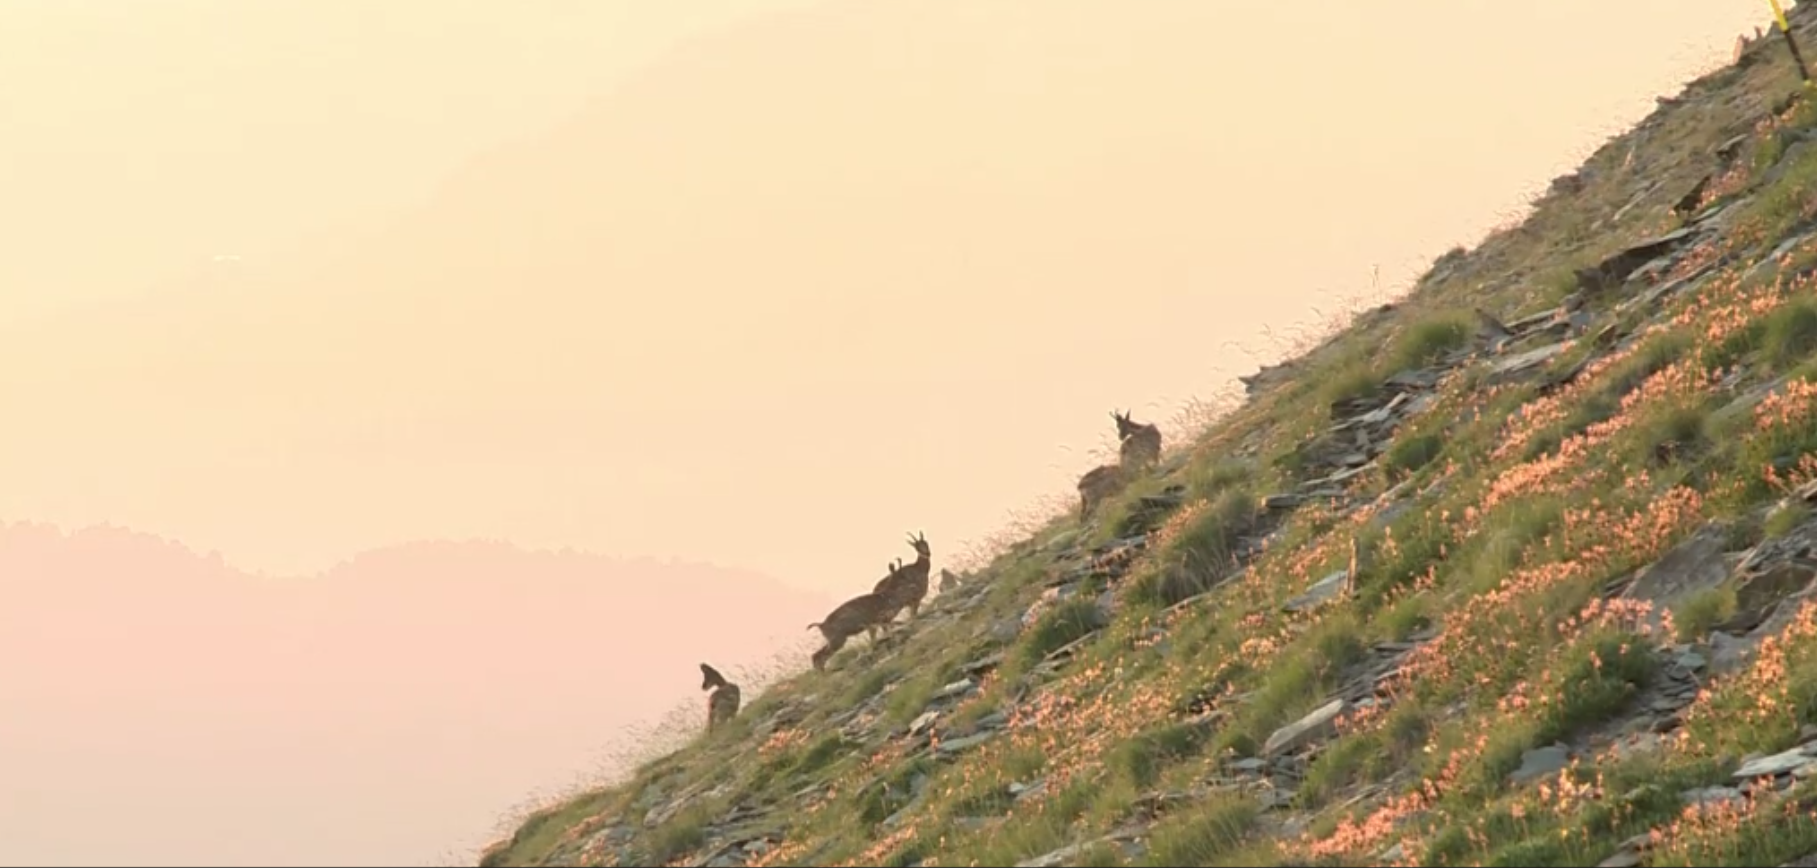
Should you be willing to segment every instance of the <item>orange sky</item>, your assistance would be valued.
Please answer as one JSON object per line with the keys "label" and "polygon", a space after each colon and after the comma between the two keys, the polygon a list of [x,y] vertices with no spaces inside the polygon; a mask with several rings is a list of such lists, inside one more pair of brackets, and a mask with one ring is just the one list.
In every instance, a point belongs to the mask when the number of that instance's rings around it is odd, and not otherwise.
{"label": "orange sky", "polygon": [[857,593],[922,529],[942,561],[1040,494],[1063,494],[1109,443],[1113,406],[1162,420],[1278,351],[1261,333],[1287,333],[1369,286],[1372,266],[1393,289],[1454,243],[1469,243],[1692,75],[1726,59],[1736,33],[1767,21],[1759,0],[1295,3],[1210,3],[1203,0],[688,0],[516,0],[19,2],[0,4],[0,407],[0,519],[115,524],[166,535],[252,571],[309,574],[371,548],[417,539],[476,538],[733,564],[821,593]]}
{"label": "orange sky", "polygon": [[651,723],[672,708],[686,713],[684,736],[695,732],[705,711],[697,663],[708,660],[755,692],[782,651],[799,658],[810,638],[800,627],[833,603],[747,571],[521,550],[501,545],[417,544],[372,552],[307,583],[260,580],[167,542],[117,529],[63,535],[41,526],[0,525],[0,788],[0,865],[411,865],[450,851],[467,863],[506,813],[535,796],[585,781],[625,746],[626,727]]}
{"label": "orange sky", "polygon": [[[940,554],[1000,526],[1007,508],[1069,487],[1109,438],[1111,406],[1163,417],[1253,366],[1263,325],[1281,331],[1367,286],[1372,265],[1392,284],[1513,211],[1525,197],[1763,19],[1757,3],[1671,0],[1641,7],[1561,1],[1477,6],[1432,0],[1346,5],[1056,2],[834,2],[797,15],[744,16],[773,5],[620,3],[425,4],[231,3],[8,4],[0,49],[10,111],[0,114],[0,236],[10,239],[0,289],[25,324],[0,347],[0,391],[13,419],[0,434],[0,515],[77,524],[106,519],[175,536],[253,569],[318,570],[365,547],[421,536],[470,535],[746,564],[819,589],[857,587],[911,529],[925,529]],[[708,23],[711,36],[662,50]]]}

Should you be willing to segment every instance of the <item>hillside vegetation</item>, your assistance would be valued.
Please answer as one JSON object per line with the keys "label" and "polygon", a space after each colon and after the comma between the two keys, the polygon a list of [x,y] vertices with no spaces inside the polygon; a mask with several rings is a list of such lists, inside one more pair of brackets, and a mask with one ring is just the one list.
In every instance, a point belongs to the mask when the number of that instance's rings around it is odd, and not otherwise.
{"label": "hillside vegetation", "polygon": [[[769,686],[725,726],[639,768],[625,782],[544,809],[482,857],[489,865],[1776,865],[1809,861],[1817,841],[1817,511],[1817,115],[1777,34],[1693,84],[1542,195],[1524,223],[1442,256],[1399,302],[1366,312],[1317,347],[1245,380],[1250,396],[1080,522],[1077,511],[1057,517],[935,597],[878,643],[856,638],[828,664]],[[1810,46],[1817,13],[1793,18]]]}

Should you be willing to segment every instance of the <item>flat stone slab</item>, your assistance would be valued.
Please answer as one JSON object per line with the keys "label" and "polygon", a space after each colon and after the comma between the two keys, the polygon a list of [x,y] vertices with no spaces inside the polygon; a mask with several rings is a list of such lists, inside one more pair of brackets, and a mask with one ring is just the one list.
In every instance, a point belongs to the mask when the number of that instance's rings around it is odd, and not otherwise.
{"label": "flat stone slab", "polygon": [[1272,756],[1301,747],[1336,732],[1335,722],[1347,706],[1343,699],[1336,699],[1312,712],[1296,722],[1279,729],[1268,738],[1263,749],[1264,756]]}
{"label": "flat stone slab", "polygon": [[1570,754],[1564,746],[1553,745],[1527,751],[1522,757],[1521,764],[1510,776],[1511,782],[1518,784],[1537,779],[1554,777],[1570,765]]}
{"label": "flat stone slab", "polygon": [[1489,383],[1500,383],[1515,379],[1524,374],[1536,370],[1571,347],[1571,342],[1565,341],[1543,346],[1496,360],[1491,367],[1488,378]]}
{"label": "flat stone slab", "polygon": [[1776,777],[1783,774],[1789,774],[1812,762],[1812,757],[1804,752],[1803,748],[1795,748],[1780,753],[1758,758],[1745,763],[1733,774],[1733,778],[1739,780],[1748,780],[1761,777]]}
{"label": "flat stone slab", "polygon": [[1312,610],[1335,598],[1341,593],[1348,578],[1348,570],[1340,570],[1316,582],[1308,590],[1285,603],[1282,608],[1287,612],[1298,613]]}

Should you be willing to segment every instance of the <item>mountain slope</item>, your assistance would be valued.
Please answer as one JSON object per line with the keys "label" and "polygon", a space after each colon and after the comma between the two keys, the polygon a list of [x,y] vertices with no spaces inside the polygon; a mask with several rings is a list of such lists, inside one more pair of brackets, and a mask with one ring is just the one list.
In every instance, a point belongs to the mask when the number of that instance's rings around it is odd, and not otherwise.
{"label": "mountain slope", "polygon": [[[739,661],[757,662],[804,641],[799,628],[828,602],[747,571],[470,543],[421,543],[366,553],[320,576],[275,579],[250,575],[172,542],[112,527],[65,532],[41,525],[0,524],[0,806],[0,864],[423,864],[454,844],[484,840],[499,815],[531,791],[565,786],[617,739],[693,695],[701,658],[749,678]],[[587,683],[587,695],[568,697],[560,715],[525,713],[549,693]],[[109,810],[107,835],[93,834],[96,808]]]}
{"label": "mountain slope", "polygon": [[[1086,523],[1059,515],[875,648],[857,640],[829,665],[770,686],[726,729],[648,763],[626,781],[542,810],[484,856],[483,865],[1780,864],[1817,851],[1817,601],[1810,601],[1817,527],[1817,321],[1817,105],[1805,98],[1776,36],[1697,82],[1554,184],[1523,223],[1442,257],[1398,305],[1366,313],[1315,349],[1256,378],[1253,395]],[[1817,16],[1802,5],[1793,20],[1809,46],[1817,37]]]}

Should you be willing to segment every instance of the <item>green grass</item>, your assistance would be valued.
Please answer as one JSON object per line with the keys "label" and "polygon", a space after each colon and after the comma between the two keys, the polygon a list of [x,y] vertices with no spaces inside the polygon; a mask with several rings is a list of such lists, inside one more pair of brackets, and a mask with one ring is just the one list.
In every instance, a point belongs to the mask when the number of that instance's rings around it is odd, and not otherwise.
{"label": "green grass", "polygon": [[1308,381],[1318,385],[1319,406],[1345,400],[1367,398],[1377,395],[1381,390],[1383,375],[1377,373],[1373,354],[1358,350],[1352,352],[1332,366],[1326,377]]}
{"label": "green grass", "polygon": [[1421,469],[1438,458],[1443,451],[1444,437],[1439,431],[1398,438],[1388,450],[1384,466],[1392,481],[1397,481]]}
{"label": "green grass", "polygon": [[1763,228],[1769,237],[1780,237],[1796,226],[1817,216],[1817,150],[1806,148],[1795,156],[1789,156],[1781,164],[1785,171],[1777,184],[1762,193],[1754,207],[1754,216],[1764,224]]}
{"label": "green grass", "polygon": [[[1712,519],[1728,522],[1730,554],[1805,526],[1810,508],[1784,500],[1784,487],[1817,471],[1817,397],[1799,390],[1817,371],[1817,293],[1754,263],[1817,215],[1817,159],[1785,160],[1785,128],[1757,137],[1722,197],[1742,202],[1710,251],[1727,254],[1708,280],[1649,309],[1619,310],[1638,283],[1588,303],[1589,333],[1619,320],[1633,342],[1550,397],[1534,381],[1489,387],[1487,359],[1465,362],[1427,410],[1391,432],[1376,471],[1352,479],[1348,502],[1263,516],[1260,500],[1330,471],[1308,446],[1330,430],[1334,403],[1382,394],[1384,378],[1472,347],[1477,305],[1513,319],[1558,303],[1576,288],[1572,274],[1671,224],[1668,196],[1638,194],[1656,179],[1670,189],[1695,181],[1714,145],[1754,122],[1750,109],[1795,87],[1782,63],[1716,73],[1692,110],[1667,110],[1645,138],[1619,137],[1587,159],[1580,191],[1542,198],[1522,225],[1447,256],[1394,311],[1353,325],[1300,357],[1295,378],[1193,434],[1178,469],[1142,475],[1085,524],[1058,513],[988,559],[964,608],[930,607],[885,650],[855,642],[830,672],[793,674],[754,696],[734,725],[639,768],[625,781],[535,814],[485,864],[655,864],[694,857],[758,828],[782,839],[772,864],[1006,865],[1076,846],[1066,865],[1373,865],[1393,846],[1424,865],[1577,865],[1601,863],[1634,834],[1660,831],[1650,864],[1777,864],[1817,848],[1817,824],[1784,802],[1725,824],[1686,824],[1680,792],[1726,782],[1743,755],[1786,749],[1817,716],[1817,625],[1795,619],[1762,664],[1710,681],[1667,747],[1635,754],[1584,750],[1653,725],[1644,707],[1674,642],[1703,643],[1741,607],[1733,581],[1668,601],[1674,634],[1648,634],[1659,613],[1628,608],[1621,583]],[[1281,728],[1359,685],[1380,703],[1314,740],[1300,773],[1263,766],[1296,796],[1269,810],[1228,774]],[[961,754],[936,753],[901,734],[968,662],[995,652],[1005,662],[978,691],[942,711],[935,740],[948,745],[996,714],[1016,724]],[[1005,631],[1078,563],[1057,553],[1144,532],[1151,545],[1119,578],[1101,569],[1025,626]],[[1564,774],[1517,785],[1509,779],[1528,751],[1557,742],[1581,752]],[[1358,567],[1347,593],[1307,613],[1285,613],[1283,603],[1351,561]],[[1740,392],[1787,377],[1793,384],[1756,408],[1721,413]],[[646,827],[645,817],[686,790],[698,795],[666,822]],[[1143,517],[1137,506],[1176,485],[1184,503]],[[1581,339],[1551,370],[1610,352]],[[1384,644],[1437,636],[1408,657]],[[1787,127],[1812,126],[1817,110],[1804,105]],[[1064,665],[1042,665],[1056,650],[1078,643]],[[1792,252],[1793,267],[1817,261],[1810,249]],[[1785,401],[1778,423],[1757,417]],[[1268,540],[1249,562],[1247,541]]]}
{"label": "green grass", "polygon": [[1777,369],[1791,368],[1811,355],[1817,348],[1817,300],[1805,297],[1790,302],[1765,319],[1762,352],[1763,361]]}
{"label": "green grass", "polygon": [[1396,343],[1390,354],[1389,372],[1420,368],[1432,364],[1445,354],[1466,345],[1474,329],[1474,323],[1469,312],[1438,314],[1415,323]]}
{"label": "green grass", "polygon": [[1703,640],[1713,628],[1735,615],[1736,602],[1734,588],[1729,584],[1701,591],[1689,597],[1673,610],[1674,622],[1681,642],[1693,642]]}
{"label": "green grass", "polygon": [[1236,569],[1235,548],[1240,538],[1254,526],[1256,518],[1255,497],[1246,488],[1234,487],[1223,490],[1179,528],[1179,533],[1158,551],[1153,571],[1138,579],[1132,597],[1139,602],[1169,606],[1201,593]]}
{"label": "green grass", "polygon": [[1165,819],[1157,825],[1150,841],[1150,852],[1142,864],[1160,866],[1205,865],[1236,852],[1255,828],[1259,811],[1250,799],[1230,797],[1215,797],[1189,810]]}
{"label": "green grass", "polygon": [[1130,784],[1139,789],[1150,787],[1155,783],[1160,773],[1168,764],[1194,754],[1203,747],[1212,731],[1209,727],[1196,723],[1178,723],[1148,731],[1120,744],[1112,753],[1112,765]]}
{"label": "green grass", "polygon": [[1086,595],[1076,595],[1056,604],[1041,616],[1017,650],[1024,668],[1038,663],[1054,652],[1088,635],[1099,627],[1096,600]]}
{"label": "green grass", "polygon": [[537,811],[523,821],[508,844],[508,848],[495,848],[484,854],[480,862],[482,868],[511,863],[504,860],[509,856],[538,858],[547,853],[562,834],[585,819],[595,816],[602,810],[617,799],[617,794],[610,791],[594,791],[554,807]]}
{"label": "green grass", "polygon": [[1811,508],[1802,501],[1792,500],[1776,506],[1769,514],[1764,523],[1763,533],[1766,538],[1781,538],[1808,522],[1811,516]]}
{"label": "green grass", "polygon": [[692,809],[660,825],[645,839],[648,849],[635,861],[639,864],[662,865],[701,846],[705,840],[704,830],[711,817],[704,810]]}

